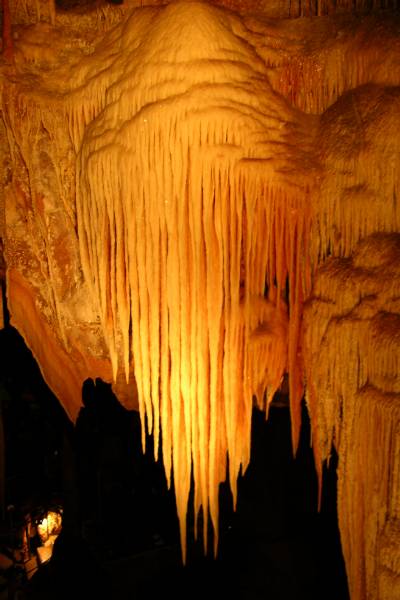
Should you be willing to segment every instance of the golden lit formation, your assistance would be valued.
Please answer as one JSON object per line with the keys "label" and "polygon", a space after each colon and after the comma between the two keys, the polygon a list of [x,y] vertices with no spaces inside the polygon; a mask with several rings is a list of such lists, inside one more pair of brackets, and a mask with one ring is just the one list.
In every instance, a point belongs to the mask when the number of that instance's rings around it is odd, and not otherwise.
{"label": "golden lit formation", "polygon": [[[311,163],[307,152],[290,148],[289,139],[298,148],[296,129],[302,125],[299,115],[272,92],[264,64],[236,33],[242,27],[237,17],[222,19],[223,13],[206,5],[180,4],[168,7],[151,19],[135,14],[125,22],[121,42],[126,51],[113,61],[111,70],[85,88],[85,101],[97,117],[85,130],[81,141],[79,131],[73,132],[78,153],[77,223],[83,270],[99,303],[99,312],[115,375],[123,367],[127,380],[133,359],[142,423],[154,434],[156,452],[161,425],[164,463],[169,481],[172,465],[183,544],[192,468],[195,482],[195,513],[202,507],[206,524],[208,510],[217,532],[219,483],[226,479],[226,460],[229,455],[229,475],[234,499],[238,474],[247,467],[250,454],[250,426],[253,394],[263,406],[266,391],[270,402],[287,368],[287,317],[284,296],[286,277],[290,275],[293,316],[289,323],[289,368],[295,381],[299,325],[298,307],[304,292],[297,257],[306,256],[306,232],[309,226],[306,175],[301,183],[295,180],[287,150],[300,162]],[[301,383],[294,393],[301,399]],[[172,47],[170,35],[178,40]]]}
{"label": "golden lit formation", "polygon": [[[369,561],[372,552],[384,565],[399,515],[399,497],[394,501],[399,455],[399,338],[399,150],[400,84],[398,17],[387,15],[325,17],[321,19],[274,19],[194,1],[133,9],[134,1],[115,7],[109,5],[80,14],[63,10],[34,25],[29,2],[15,2],[10,14],[22,24],[13,40],[13,59],[2,64],[2,152],[8,304],[12,319],[34,352],[45,377],[73,420],[79,412],[83,379],[100,376],[112,383],[122,404],[140,409],[143,446],[147,429],[154,437],[156,458],[160,444],[168,483],[174,483],[184,558],[186,545],[186,512],[193,477],[195,516],[203,511],[203,541],[207,550],[209,514],[214,530],[214,552],[218,544],[218,489],[228,475],[235,504],[236,484],[249,463],[251,414],[254,403],[265,412],[288,372],[294,452],[298,446],[301,402],[305,391],[312,424],[313,444],[319,475],[334,443],[339,453],[339,519],[348,574],[352,580],[362,569],[361,583],[351,585],[352,600],[376,599],[371,586],[379,585],[385,594],[391,585]],[[355,442],[366,462],[382,447],[380,471],[387,469],[386,488],[362,497],[364,487],[375,490],[379,471],[365,473],[353,450]],[[317,14],[333,13],[331,4],[318,3]],[[356,520],[350,517],[358,502],[365,503]],[[379,505],[380,517],[372,526],[370,522]],[[298,16],[289,3],[286,16]]]}
{"label": "golden lit formation", "polygon": [[[340,455],[338,487],[339,524],[342,532],[342,545],[348,573],[351,598],[374,598],[374,586],[381,585],[395,595],[390,585],[382,583],[378,576],[379,561],[394,572],[398,553],[398,538],[400,454],[399,424],[400,420],[400,313],[399,309],[400,269],[400,233],[369,235],[357,244],[351,258],[328,258],[316,275],[312,296],[307,302],[304,313],[304,350],[307,374],[307,402],[313,425],[313,443],[319,461],[329,460],[333,444]],[[359,575],[365,568],[365,578]]]}

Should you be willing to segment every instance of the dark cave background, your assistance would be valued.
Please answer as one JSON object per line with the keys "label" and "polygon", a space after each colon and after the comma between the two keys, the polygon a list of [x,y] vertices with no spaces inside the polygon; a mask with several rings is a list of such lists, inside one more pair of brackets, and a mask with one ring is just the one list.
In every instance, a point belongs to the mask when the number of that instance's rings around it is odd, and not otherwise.
{"label": "dark cave background", "polygon": [[181,566],[178,525],[173,491],[168,490],[161,462],[154,463],[151,438],[147,438],[147,452],[141,453],[139,414],[123,409],[106,383],[89,380],[83,386],[83,405],[75,428],[42,378],[38,366],[16,330],[8,325],[0,333],[1,363],[0,398],[4,441],[0,461],[3,467],[2,513],[0,523],[0,552],[8,553],[22,542],[19,535],[24,514],[58,506],[63,506],[63,530],[55,544],[52,560],[40,567],[30,580],[20,585],[20,598],[35,599],[92,598],[156,598],[167,593],[180,598],[228,597],[241,599],[296,600],[345,600],[349,598],[337,522],[336,499],[336,475],[337,457],[333,456],[329,468],[325,468],[321,511],[317,511],[317,484],[310,439],[310,425],[305,408],[300,445],[296,458],[292,456],[288,400],[282,395],[272,404],[268,421],[259,410],[253,411],[252,456],[249,468],[239,482],[238,505],[234,513],[228,484],[221,485],[220,494],[220,544],[217,558],[203,557],[201,543],[192,540],[193,516],[189,506],[188,523],[189,537],[187,566]]}

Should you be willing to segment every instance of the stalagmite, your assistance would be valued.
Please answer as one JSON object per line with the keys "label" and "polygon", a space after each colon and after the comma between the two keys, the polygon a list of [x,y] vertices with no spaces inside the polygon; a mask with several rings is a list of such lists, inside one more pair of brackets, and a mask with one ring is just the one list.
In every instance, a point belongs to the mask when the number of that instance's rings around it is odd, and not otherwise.
{"label": "stalagmite", "polygon": [[[81,405],[81,384],[87,376],[109,380],[123,405],[140,410],[143,447],[148,429],[154,438],[155,457],[162,456],[168,483],[174,483],[184,557],[186,545],[186,513],[192,477],[194,482],[194,515],[202,514],[204,547],[209,541],[207,523],[212,520],[214,552],[218,543],[218,490],[228,476],[235,504],[237,479],[249,464],[252,405],[267,410],[286,372],[289,376],[293,452],[299,439],[301,404],[305,383],[318,471],[336,444],[340,462],[340,523],[353,600],[361,600],[364,591],[372,600],[377,585],[386,599],[394,580],[387,572],[398,567],[389,551],[398,523],[395,476],[375,500],[389,521],[348,520],[361,488],[350,481],[360,465],[355,462],[349,435],[364,448],[372,412],[380,429],[370,433],[371,449],[383,444],[396,466],[398,343],[398,273],[392,263],[398,259],[399,87],[399,19],[392,14],[344,15],[314,19],[275,19],[271,16],[324,15],[348,10],[347,2],[258,2],[264,14],[254,14],[246,0],[219,2],[237,12],[206,3],[180,2],[134,9],[138,2],[70,9],[46,0],[17,0],[9,6],[13,28],[13,61],[2,62],[0,145],[4,214],[4,249],[7,266],[7,301],[12,323],[20,330],[36,357],[44,375],[73,421]],[[366,499],[364,514],[373,514],[376,505]],[[379,555],[379,567],[370,566],[370,553]],[[354,583],[357,569],[364,572],[363,584]],[[364,428],[354,426],[355,415]]]}

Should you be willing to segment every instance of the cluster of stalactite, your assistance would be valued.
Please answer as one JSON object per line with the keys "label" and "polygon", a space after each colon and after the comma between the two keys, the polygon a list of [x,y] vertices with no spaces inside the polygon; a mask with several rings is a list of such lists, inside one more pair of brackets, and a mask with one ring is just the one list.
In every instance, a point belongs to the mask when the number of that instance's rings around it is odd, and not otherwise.
{"label": "cluster of stalactite", "polygon": [[314,278],[312,293],[305,306],[303,346],[307,381],[307,402],[312,421],[314,452],[322,479],[322,464],[329,459],[333,445],[339,453],[338,488],[338,510],[342,544],[352,600],[396,597],[398,593],[398,572],[399,552],[393,543],[398,527],[400,504],[397,491],[399,466],[400,340],[399,268],[400,248],[400,208],[397,200],[399,192],[399,141],[394,132],[400,121],[400,87],[365,85],[343,95],[321,118],[320,156],[324,156],[326,170],[321,182],[320,193],[314,204],[312,232],[312,265],[321,263]]}
{"label": "cluster of stalactite", "polygon": [[[350,258],[328,258],[320,268],[316,277],[312,296],[306,303],[304,315],[304,339],[307,380],[307,401],[313,425],[313,443],[320,463],[329,459],[333,444],[339,453],[338,492],[339,522],[352,600],[395,597],[396,568],[392,572],[392,577],[388,577],[380,556],[382,540],[398,527],[400,508],[398,491],[400,458],[400,377],[400,265],[400,233],[377,233],[360,240]],[[393,548],[392,564],[399,560],[399,551]],[[382,587],[381,595],[377,595],[377,585]]]}
{"label": "cluster of stalactite", "polygon": [[[127,376],[133,359],[142,421],[154,435],[156,455],[161,428],[163,457],[168,480],[172,466],[184,549],[186,536],[186,510],[193,468],[195,515],[202,507],[205,524],[209,512],[216,533],[218,529],[218,486],[226,477],[228,456],[231,489],[236,503],[236,483],[239,473],[247,467],[250,454],[250,425],[254,394],[263,408],[269,404],[287,369],[291,375],[295,440],[299,432],[299,406],[302,395],[301,371],[297,362],[301,304],[305,291],[299,257],[306,256],[309,225],[307,174],[299,188],[290,172],[290,161],[282,160],[281,153],[291,153],[288,138],[300,124],[298,115],[273,95],[262,63],[233,32],[237,20],[230,16],[222,26],[218,11],[204,6],[179,5],[163,12],[155,22],[138,23],[137,15],[125,24],[122,44],[128,49],[130,40],[141,41],[140,52],[124,53],[112,66],[113,83],[102,93],[105,75],[85,93],[94,114],[102,113],[85,131],[79,155],[77,219],[83,269],[99,302],[99,309],[115,375],[122,366]],[[185,19],[185,34],[171,50],[168,37]],[[72,116],[73,139],[78,140],[81,134],[77,105]],[[287,276],[290,280],[291,315],[289,321],[284,297]],[[300,158],[309,162],[306,151]]]}
{"label": "cluster of stalactite", "polygon": [[303,16],[321,16],[340,13],[356,12],[360,13],[368,11],[388,9],[395,9],[399,6],[397,0],[335,0],[289,0],[289,16],[294,17]]}
{"label": "cluster of stalactite", "polygon": [[[322,16],[348,13],[362,14],[385,10],[397,10],[399,6],[398,0],[215,0],[213,4],[237,11],[258,13],[273,17],[288,18]],[[162,5],[168,4],[167,0],[125,0],[119,4],[116,3],[111,7],[100,0],[8,0],[15,23],[46,21],[54,24],[59,15],[63,15],[71,11],[78,11],[83,18],[90,12],[97,12],[101,15],[99,21],[113,21],[129,9],[140,7]]]}
{"label": "cluster of stalactite", "polygon": [[[80,381],[103,370],[120,391],[135,378],[144,445],[146,430],[153,434],[156,458],[160,447],[168,481],[174,481],[184,554],[186,545],[186,511],[193,477],[195,516],[203,512],[203,540],[207,548],[209,514],[218,544],[218,486],[228,475],[235,503],[236,481],[249,462],[251,412],[254,401],[266,412],[285,372],[289,374],[293,451],[297,446],[305,374],[318,471],[336,444],[340,457],[340,518],[343,546],[351,580],[363,564],[363,583],[354,583],[352,600],[360,600],[376,574],[366,557],[376,550],[386,562],[394,528],[380,521],[370,526],[364,516],[375,510],[367,499],[359,522],[348,517],[362,489],[351,483],[358,468],[350,440],[352,434],[369,453],[355,419],[369,426],[367,404],[380,424],[377,433],[395,465],[398,440],[392,430],[398,392],[398,236],[399,111],[399,34],[386,18],[340,19],[278,21],[238,15],[207,4],[183,2],[131,11],[128,2],[119,7],[101,7],[88,14],[59,13],[32,28],[26,26],[14,40],[13,63],[6,66],[2,90],[2,139],[7,140],[14,177],[6,187],[6,248],[10,313],[73,419],[81,402],[75,398]],[[390,509],[396,482],[392,478],[386,497],[381,489],[377,497],[391,523],[397,520],[398,501]],[[60,374],[70,358],[78,366],[67,394],[60,379],[52,379],[52,359]],[[332,12],[329,3],[287,5],[290,14],[322,14]],[[20,1],[13,7],[28,22],[33,20],[31,4]],[[40,340],[52,331],[55,341],[49,353]],[[375,480],[372,472],[363,481],[369,490]],[[303,335],[301,340],[303,302],[307,299]],[[40,312],[44,322],[31,332]],[[371,448],[380,446],[374,432]],[[38,2],[36,12],[51,3]],[[357,536],[363,527],[370,537]]]}
{"label": "cluster of stalactite", "polygon": [[[114,380],[135,376],[144,443],[146,429],[154,435],[156,457],[160,439],[167,481],[174,480],[183,550],[186,545],[186,509],[193,474],[195,514],[203,513],[205,546],[209,513],[214,530],[214,550],[218,542],[218,489],[228,474],[235,503],[237,476],[246,469],[250,455],[250,431],[253,396],[260,407],[266,410],[286,371],[290,373],[293,445],[297,445],[303,389],[299,342],[302,301],[311,282],[307,266],[310,219],[310,190],[316,165],[311,150],[316,121],[291,108],[270,86],[265,64],[237,32],[243,29],[239,17],[205,5],[184,3],[166,8],[137,11],[82,58],[71,49],[74,77],[70,78],[70,65],[57,63],[57,53],[65,39],[55,45],[46,44],[47,27],[35,28],[35,41],[28,32],[15,49],[16,66],[31,62],[34,70],[47,64],[40,89],[20,86],[11,80],[4,90],[4,121],[11,143],[11,161],[22,167],[23,194],[15,206],[28,207],[25,220],[9,218],[9,231],[19,238],[23,227],[31,228],[34,248],[22,255],[39,257],[34,276],[22,268],[33,287],[46,270],[46,282],[39,292],[46,316],[60,336],[65,351],[72,346],[64,307],[69,297],[78,303],[88,291],[93,309],[99,316],[103,341],[111,361]],[[57,240],[53,226],[61,214],[54,204],[54,191],[65,211],[70,235]],[[9,236],[8,255],[10,270],[17,266],[22,254]],[[9,194],[8,206],[14,203],[18,192],[17,178]],[[62,256],[68,265],[67,289],[63,287]],[[81,264],[74,264],[77,239]],[[11,284],[10,305],[16,311]]]}

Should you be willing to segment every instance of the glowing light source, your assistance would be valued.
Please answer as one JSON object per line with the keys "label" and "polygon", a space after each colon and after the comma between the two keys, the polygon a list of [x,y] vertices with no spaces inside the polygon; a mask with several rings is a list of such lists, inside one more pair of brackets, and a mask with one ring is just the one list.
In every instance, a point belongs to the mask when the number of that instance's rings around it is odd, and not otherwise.
{"label": "glowing light source", "polygon": [[50,511],[37,523],[37,529],[40,539],[44,545],[50,539],[52,539],[60,533],[62,526],[62,515],[60,512]]}

